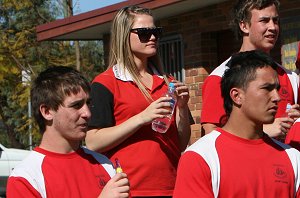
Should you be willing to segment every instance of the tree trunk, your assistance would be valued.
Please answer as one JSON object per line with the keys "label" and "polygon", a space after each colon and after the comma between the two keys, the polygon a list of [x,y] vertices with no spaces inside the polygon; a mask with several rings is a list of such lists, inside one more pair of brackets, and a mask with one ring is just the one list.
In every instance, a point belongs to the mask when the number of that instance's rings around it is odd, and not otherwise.
{"label": "tree trunk", "polygon": [[81,63],[80,50],[79,41],[75,41],[74,45],[75,44],[76,59],[76,68],[79,72],[81,68]]}
{"label": "tree trunk", "polygon": [[[76,58],[76,68],[79,72],[81,68],[81,59],[80,48],[79,41],[74,41],[75,50]],[[67,17],[73,16],[73,0],[66,0]]]}

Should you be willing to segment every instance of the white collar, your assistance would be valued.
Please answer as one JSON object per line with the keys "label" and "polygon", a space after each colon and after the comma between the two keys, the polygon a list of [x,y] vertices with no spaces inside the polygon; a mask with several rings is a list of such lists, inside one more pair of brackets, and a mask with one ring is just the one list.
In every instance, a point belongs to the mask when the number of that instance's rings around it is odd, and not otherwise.
{"label": "white collar", "polygon": [[112,69],[113,69],[113,72],[116,78],[123,81],[133,81],[133,79],[131,75],[128,70],[124,67],[123,69],[120,65],[116,64],[117,65],[114,65]]}
{"label": "white collar", "polygon": [[[113,69],[113,72],[116,78],[118,79],[126,82],[127,81],[133,81],[133,79],[131,75],[127,69],[128,68],[123,67],[123,69],[120,65],[116,64],[117,65],[114,65],[112,69]],[[153,74],[159,76],[157,77],[163,78],[159,73],[155,67],[151,65],[151,67],[150,65],[152,72],[153,70]]]}

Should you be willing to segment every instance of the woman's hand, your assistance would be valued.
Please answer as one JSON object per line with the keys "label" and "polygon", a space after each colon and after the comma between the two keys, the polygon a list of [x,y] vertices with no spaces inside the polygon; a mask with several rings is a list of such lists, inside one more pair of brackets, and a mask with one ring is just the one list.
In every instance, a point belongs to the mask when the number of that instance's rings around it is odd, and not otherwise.
{"label": "woman's hand", "polygon": [[190,97],[189,93],[189,89],[188,88],[185,84],[176,80],[171,81],[173,82],[176,88],[177,101],[177,105],[179,108],[183,107],[187,105]]}
{"label": "woman's hand", "polygon": [[162,118],[166,115],[172,113],[171,110],[171,106],[170,102],[171,98],[169,97],[160,97],[160,98],[150,104],[145,110],[138,114],[143,123],[146,124],[151,123],[154,119],[158,118]]}

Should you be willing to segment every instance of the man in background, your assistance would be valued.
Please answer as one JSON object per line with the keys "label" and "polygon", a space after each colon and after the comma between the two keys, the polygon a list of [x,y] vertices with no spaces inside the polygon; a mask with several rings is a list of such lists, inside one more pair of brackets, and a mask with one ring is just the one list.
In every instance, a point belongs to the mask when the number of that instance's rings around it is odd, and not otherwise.
{"label": "man in background", "polygon": [[[268,54],[274,47],[279,35],[279,17],[278,13],[279,7],[279,0],[238,0],[234,6],[232,12],[233,18],[231,22],[232,27],[238,39],[243,41],[239,52],[243,52],[251,50],[261,50]],[[286,134],[295,120],[300,117],[299,105],[297,104],[299,100],[298,92],[299,86],[299,79],[296,73],[287,70],[278,64],[276,70],[278,75],[280,86],[279,92],[281,100],[278,104],[278,110],[273,123],[265,124],[264,126],[264,130],[269,136],[274,137],[284,138]],[[220,86],[221,78],[226,68],[226,65],[231,58],[230,57],[213,71],[206,79],[203,85],[203,103],[201,117],[202,133],[208,134],[217,127],[222,127],[226,123],[227,119],[223,105]],[[287,116],[283,117],[288,103],[292,104],[292,108]]]}

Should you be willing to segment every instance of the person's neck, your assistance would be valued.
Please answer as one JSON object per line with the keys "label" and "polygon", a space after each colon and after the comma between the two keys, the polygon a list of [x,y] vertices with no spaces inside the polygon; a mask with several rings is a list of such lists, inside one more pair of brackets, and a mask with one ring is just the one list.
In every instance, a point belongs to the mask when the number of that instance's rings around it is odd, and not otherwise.
{"label": "person's neck", "polygon": [[242,52],[254,50],[260,50],[268,54],[270,54],[270,49],[267,49],[259,48],[256,46],[255,46],[248,41],[246,40],[248,39],[244,39],[240,49],[239,52]]}
{"label": "person's neck", "polygon": [[227,122],[222,128],[223,129],[228,132],[238,137],[250,140],[258,139],[262,138],[263,134],[264,134],[263,129],[263,124],[257,124],[247,118],[243,119],[245,118],[241,115],[232,115],[232,113]]}
{"label": "person's neck", "polygon": [[147,72],[148,63],[148,59],[146,58],[147,59],[142,59],[135,57],[134,56],[134,61],[138,69],[141,74],[145,72]]}
{"label": "person's neck", "polygon": [[44,133],[40,144],[39,147],[45,150],[57,153],[65,154],[69,153],[74,152],[79,149],[81,143],[79,142],[81,141],[69,141],[63,138],[62,136],[58,135],[58,136],[54,133],[49,132],[51,131],[45,131],[45,133]]}
{"label": "person's neck", "polygon": [[137,59],[136,57],[135,62],[135,63],[139,71],[139,72],[141,78],[145,78],[149,77],[149,73],[151,75],[152,72],[148,70],[151,70],[148,67],[148,62],[146,58],[145,60]]}

